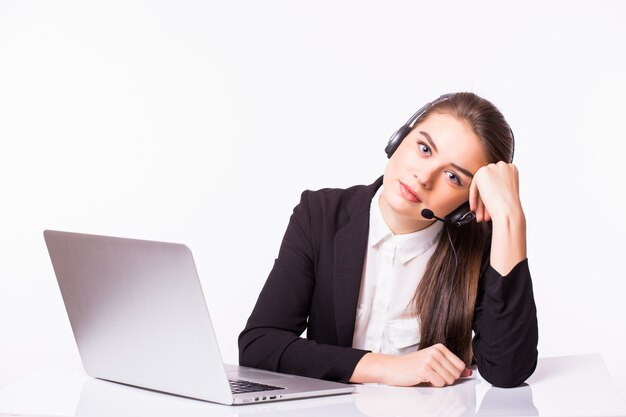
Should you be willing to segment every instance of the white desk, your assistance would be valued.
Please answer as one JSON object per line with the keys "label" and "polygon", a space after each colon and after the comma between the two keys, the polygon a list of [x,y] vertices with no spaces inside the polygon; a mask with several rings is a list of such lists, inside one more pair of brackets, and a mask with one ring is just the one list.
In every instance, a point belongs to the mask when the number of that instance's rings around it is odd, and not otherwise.
{"label": "white desk", "polygon": [[541,358],[537,370],[525,386],[511,389],[494,388],[478,375],[446,388],[415,387],[405,388],[370,385],[359,385],[356,393],[331,397],[229,407],[140,389],[90,378],[79,369],[70,370],[51,367],[23,377],[0,389],[0,414],[71,416],[213,416],[220,417],[245,415],[282,416],[386,416],[534,416],[626,416],[626,402],[619,396],[599,355]]}

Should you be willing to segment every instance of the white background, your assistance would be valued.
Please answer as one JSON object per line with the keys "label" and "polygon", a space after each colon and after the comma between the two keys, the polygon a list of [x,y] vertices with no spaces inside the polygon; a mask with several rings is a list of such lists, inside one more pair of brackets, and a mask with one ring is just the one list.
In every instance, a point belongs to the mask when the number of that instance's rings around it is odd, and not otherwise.
{"label": "white background", "polygon": [[516,135],[516,163],[520,170],[522,199],[527,217],[529,256],[540,323],[540,357],[600,352],[620,392],[626,393],[626,312],[623,262],[626,230],[624,102],[626,91],[626,3],[602,1],[447,2],[141,1],[0,1],[0,386],[45,364],[77,360],[78,355],[41,233],[47,228],[187,243],[193,250],[225,361],[237,362],[236,339],[271,268],[290,215],[303,190],[369,184],[382,174],[387,160],[383,150],[389,136],[421,105],[446,92],[471,90],[493,101],[507,117]]}

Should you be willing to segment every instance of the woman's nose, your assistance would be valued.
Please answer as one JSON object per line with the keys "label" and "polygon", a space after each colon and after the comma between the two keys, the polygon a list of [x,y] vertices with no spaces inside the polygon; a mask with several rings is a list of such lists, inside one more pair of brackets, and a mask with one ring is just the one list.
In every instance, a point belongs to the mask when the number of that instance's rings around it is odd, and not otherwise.
{"label": "woman's nose", "polygon": [[415,177],[422,187],[428,190],[431,186],[430,181],[426,176],[419,174],[415,174]]}
{"label": "woman's nose", "polygon": [[423,171],[418,174],[417,172],[415,175],[416,179],[423,188],[429,190],[432,186],[432,175],[425,171]]}

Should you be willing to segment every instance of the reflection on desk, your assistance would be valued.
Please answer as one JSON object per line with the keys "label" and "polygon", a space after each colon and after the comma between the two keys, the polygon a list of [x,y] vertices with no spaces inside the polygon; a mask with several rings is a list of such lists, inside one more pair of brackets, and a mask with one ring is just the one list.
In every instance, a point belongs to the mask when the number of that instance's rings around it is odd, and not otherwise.
{"label": "reflection on desk", "polygon": [[626,406],[619,396],[599,355],[582,355],[541,359],[536,372],[523,386],[507,389],[493,387],[479,376],[461,380],[453,386],[442,388],[423,387],[391,387],[379,385],[359,385],[355,394],[239,406],[224,406],[81,376],[69,378],[57,369],[54,373],[38,373],[24,378],[0,390],[0,412],[47,415],[103,416],[210,416],[225,417],[255,414],[266,416],[408,416],[550,416],[603,416],[626,415]]}
{"label": "reflection on desk", "polygon": [[[363,395],[355,395],[355,403],[360,413],[354,415],[379,416],[447,416],[458,417],[481,416],[535,416],[539,415],[538,411],[533,402],[532,391],[528,384],[512,389],[505,389],[493,387],[481,380],[474,378],[461,381],[452,386],[443,389],[428,387],[375,387],[367,386],[359,387],[358,393]],[[480,407],[476,408],[477,388],[481,384],[488,386],[487,391],[480,403]]]}
{"label": "reflection on desk", "polygon": [[349,416],[440,416],[453,417],[502,415],[507,416],[535,416],[539,414],[532,401],[532,391],[528,385],[511,390],[490,387],[477,413],[475,411],[476,398],[475,389],[478,379],[466,380],[445,389],[426,387],[413,387],[409,388],[378,386],[359,386],[356,394],[295,401],[289,401],[230,407],[148,391],[105,381],[92,379],[85,382],[75,416],[101,417],[114,415],[121,417],[143,415],[149,415],[155,417],[177,415],[196,417],[209,415],[227,417],[252,414],[262,414],[268,416],[315,416],[326,415]]}

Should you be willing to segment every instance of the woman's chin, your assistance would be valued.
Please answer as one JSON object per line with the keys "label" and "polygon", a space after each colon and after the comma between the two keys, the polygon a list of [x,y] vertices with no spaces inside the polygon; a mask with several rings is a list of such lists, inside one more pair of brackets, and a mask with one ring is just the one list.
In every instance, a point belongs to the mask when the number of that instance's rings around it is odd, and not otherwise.
{"label": "woman's chin", "polygon": [[390,202],[390,207],[397,216],[409,218],[415,220],[424,220],[420,213],[423,208],[421,203],[415,203],[409,202],[405,200],[401,197],[399,197]]}

